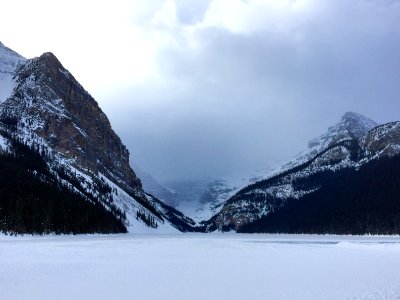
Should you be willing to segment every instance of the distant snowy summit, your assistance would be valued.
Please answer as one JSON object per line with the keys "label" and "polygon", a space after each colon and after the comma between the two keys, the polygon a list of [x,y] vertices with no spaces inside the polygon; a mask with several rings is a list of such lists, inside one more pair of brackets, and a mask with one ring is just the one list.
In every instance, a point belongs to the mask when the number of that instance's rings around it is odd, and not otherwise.
{"label": "distant snowy summit", "polygon": [[[33,206],[29,199],[29,190],[18,196],[29,213],[5,209],[0,209],[0,230],[13,230],[17,232],[90,232],[94,231],[105,232],[123,229],[133,232],[168,232],[190,230],[192,221],[160,201],[144,192],[140,180],[129,165],[129,152],[116,133],[112,130],[109,120],[92,97],[63,66],[53,53],[45,53],[33,59],[26,59],[2,44],[0,44],[0,151],[5,170],[7,164],[14,163],[14,171],[20,170],[35,188],[31,191],[35,199],[45,199],[54,211],[50,217],[46,215],[43,207]],[[60,191],[75,200],[66,203],[70,204],[75,202],[78,208],[81,204],[87,211],[82,214],[70,207],[62,213],[62,201],[50,200],[42,190],[44,182],[56,194]],[[98,225],[95,230],[85,216],[99,214],[110,215],[119,224],[112,228],[108,227],[106,222]],[[12,205],[12,190],[7,190],[14,182],[1,181],[0,198],[9,200],[6,205]],[[54,222],[56,215],[68,212],[69,225]],[[39,216],[34,229],[24,225],[33,222],[30,216],[35,213]],[[23,158],[28,156],[42,163],[29,165]],[[87,203],[96,205],[95,211]],[[13,187],[19,192],[23,188]],[[78,224],[87,224],[75,227]]]}
{"label": "distant snowy summit", "polygon": [[364,135],[370,130],[378,125],[376,122],[360,114],[353,112],[347,112],[342,117],[340,122],[333,126],[329,127],[327,132],[309,141],[307,149],[300,153],[294,158],[275,171],[275,172],[279,172],[290,169],[311,159],[317,154],[331,146],[344,140],[355,139],[359,138]]}
{"label": "distant snowy summit", "polygon": [[145,191],[155,196],[167,204],[172,206],[191,218],[198,224],[203,221],[207,220],[219,211],[223,203],[235,194],[241,189],[250,184],[263,179],[269,175],[275,169],[271,168],[258,168],[250,172],[246,172],[234,174],[228,174],[224,176],[220,176],[213,178],[185,180],[171,180],[162,184],[158,182],[150,175],[143,171],[139,167],[134,168],[141,180]]}

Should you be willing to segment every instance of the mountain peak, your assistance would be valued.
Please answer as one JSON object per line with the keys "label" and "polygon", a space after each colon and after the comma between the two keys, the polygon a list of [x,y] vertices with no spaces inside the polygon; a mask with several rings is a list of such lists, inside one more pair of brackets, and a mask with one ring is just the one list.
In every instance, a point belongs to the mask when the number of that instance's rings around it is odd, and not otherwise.
{"label": "mountain peak", "polygon": [[378,125],[376,122],[369,118],[365,116],[358,113],[352,112],[346,112],[342,117],[341,122],[350,122],[357,123],[363,127],[368,128],[370,128],[367,130],[369,130]]}
{"label": "mountain peak", "polygon": [[342,121],[343,119],[356,118],[366,118],[366,117],[358,113],[350,111],[346,112],[342,117]]}
{"label": "mountain peak", "polygon": [[45,141],[50,147],[73,161],[83,169],[88,169],[95,173],[100,172],[132,194],[139,197],[144,197],[140,181],[129,165],[129,151],[112,129],[108,119],[95,100],[63,66],[56,56],[52,52],[47,52],[36,58],[27,60],[23,65],[19,66],[16,54],[6,48],[0,48],[0,70],[10,70],[3,82],[8,84],[6,89],[1,89],[2,85],[0,79],[0,115],[13,116],[21,124],[27,120],[30,125],[26,127]]}
{"label": "mountain peak", "polygon": [[[162,228],[173,231],[191,229],[194,223],[179,212],[169,207],[155,198],[144,193],[140,180],[129,164],[129,151],[112,128],[108,119],[95,100],[63,66],[56,56],[51,51],[27,60],[1,43],[0,50],[0,151],[6,150],[16,154],[20,151],[27,151],[33,156],[29,160],[38,160],[37,170],[23,163],[17,164],[30,176],[37,178],[39,182],[58,189],[68,197],[63,188],[72,193],[72,200],[88,202],[95,207],[99,207],[99,212],[92,214],[97,223],[93,223],[88,232],[97,232],[101,211],[109,213],[122,227],[126,226],[135,231]],[[68,216],[70,212],[75,216],[75,209],[80,211],[83,206],[72,204],[71,210],[61,202],[60,207],[52,206],[56,212],[51,216]],[[27,193],[33,197],[22,200],[31,203],[30,199],[45,203],[47,196],[58,200],[53,192],[36,194],[37,187]],[[33,214],[41,217],[39,213],[41,208],[35,206],[32,210],[23,204],[25,210],[22,214]],[[89,218],[87,213],[83,213],[83,220],[79,220],[81,214],[77,214],[76,228],[80,228]],[[44,217],[38,223],[53,227],[51,219]],[[67,217],[59,222],[75,222],[75,217]],[[21,230],[31,230],[20,225]],[[112,221],[108,219],[107,223],[112,227]],[[24,226],[29,223],[22,219]],[[63,208],[69,211],[64,213]]]}
{"label": "mountain peak", "polygon": [[55,55],[51,52],[44,52],[39,58],[39,60],[51,63],[51,64],[60,65],[61,65],[61,63]]}
{"label": "mountain peak", "polygon": [[318,137],[311,140],[308,144],[309,148],[317,150],[324,149],[342,140],[349,139],[358,138],[366,134],[370,130],[378,125],[378,124],[369,118],[357,113],[353,112],[346,112],[342,117],[340,122],[333,126],[329,128],[327,132]]}

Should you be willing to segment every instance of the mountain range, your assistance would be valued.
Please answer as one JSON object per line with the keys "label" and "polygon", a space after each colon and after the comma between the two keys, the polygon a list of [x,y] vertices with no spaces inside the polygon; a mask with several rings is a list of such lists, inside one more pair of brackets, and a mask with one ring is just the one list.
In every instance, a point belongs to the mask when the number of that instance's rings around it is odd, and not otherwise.
{"label": "mountain range", "polygon": [[194,231],[207,232],[220,231],[284,233],[389,234],[400,234],[400,121],[379,125],[369,118],[353,112],[345,113],[340,121],[325,133],[310,141],[306,150],[274,170],[264,169],[251,175],[236,174],[230,177],[200,181],[185,181],[160,184],[150,175],[136,167],[131,168],[128,150],[114,131],[107,117],[93,98],[51,52],[32,59],[27,59],[0,43],[0,231],[11,233],[115,233],[120,232],[143,233],[172,233],[182,231]]}

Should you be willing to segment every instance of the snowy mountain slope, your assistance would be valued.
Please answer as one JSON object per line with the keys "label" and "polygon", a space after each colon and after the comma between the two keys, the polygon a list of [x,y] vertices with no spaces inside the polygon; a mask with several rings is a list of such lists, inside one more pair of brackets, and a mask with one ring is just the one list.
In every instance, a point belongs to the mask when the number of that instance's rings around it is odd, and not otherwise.
{"label": "snowy mountain slope", "polygon": [[193,214],[187,214],[199,223],[210,218],[220,211],[224,202],[236,194],[240,190],[248,185],[266,178],[274,170],[271,168],[259,168],[251,172],[238,174],[232,174],[224,176],[218,179],[212,180],[208,185],[206,190],[201,194],[198,207],[196,209]]}
{"label": "snowy mountain slope", "polygon": [[276,169],[271,175],[273,175],[292,168],[306,162],[322,151],[335,144],[341,141],[350,139],[359,138],[364,135],[370,130],[378,125],[376,122],[360,114],[353,112],[346,112],[342,117],[340,122],[329,128],[327,132],[309,141],[307,149],[296,156],[288,162],[283,164],[281,167]]}
{"label": "snowy mountain slope", "polygon": [[175,180],[164,182],[163,181],[163,185],[169,190],[174,193],[176,205],[175,208],[182,212],[186,215],[197,221],[198,213],[198,209],[203,206],[200,202],[201,195],[207,190],[209,183],[209,179],[199,179],[197,180],[194,179],[190,180]]}
{"label": "snowy mountain slope", "polygon": [[[216,180],[210,183],[209,189],[202,195],[201,202],[207,204],[202,207],[197,208],[197,213],[189,214],[193,218],[200,221],[207,219],[218,213],[221,208],[223,203],[233,196],[241,189],[258,181],[271,177],[305,163],[310,160],[322,151],[333,145],[342,141],[360,137],[364,135],[371,129],[377,126],[377,123],[370,119],[357,113],[351,112],[346,112],[339,123],[329,128],[327,132],[311,140],[308,144],[308,148],[290,161],[285,163],[280,167],[274,169],[270,168],[261,169],[246,175],[228,177],[221,180]],[[290,187],[284,184],[280,188],[276,187],[273,193],[279,193],[283,195],[290,195]],[[341,151],[346,149],[337,149],[336,152]],[[340,155],[338,152],[336,155]]]}
{"label": "snowy mountain slope", "polygon": [[[329,134],[330,138],[326,138],[328,134],[322,136],[319,143],[315,142],[310,145],[329,145],[310,159],[303,162],[305,157],[304,153],[292,162],[288,164],[278,172],[266,179],[244,188],[223,204],[222,210],[208,221],[203,223],[209,231],[220,230],[240,229],[243,225],[251,223],[284,207],[288,201],[299,200],[310,194],[317,192],[326,182],[322,181],[327,171],[333,179],[334,174],[341,170],[348,169],[358,170],[362,166],[368,164],[372,161],[397,156],[400,152],[400,122],[395,122],[373,128],[361,137],[356,136],[374,124],[370,122],[364,123],[363,128],[350,139],[345,135]],[[350,114],[346,114],[338,126],[331,127],[328,133],[332,132],[332,128],[341,128],[345,132],[354,133],[352,126],[359,123],[345,122]],[[347,124],[347,128],[343,128],[343,123]],[[288,169],[289,164],[294,166]],[[333,131],[337,133],[338,129]]]}
{"label": "snowy mountain slope", "polygon": [[283,206],[258,219],[241,226],[238,232],[271,232],[288,233],[349,234],[358,235],[363,234],[396,235],[400,234],[400,155],[384,156],[364,163],[355,168],[348,167],[333,171],[327,170],[313,174],[300,183],[305,184],[313,184],[317,186],[316,190],[297,199],[289,198]]}
{"label": "snowy mountain slope", "polygon": [[196,226],[196,225],[195,221],[185,215],[181,212],[169,206],[162,201],[156,198],[150,194],[146,194],[146,196],[157,209],[158,211],[162,212],[165,217],[172,223],[175,225],[173,226],[183,232],[190,231],[200,231]]}
{"label": "snowy mountain slope", "polygon": [[15,77],[18,67],[22,65],[26,62],[26,59],[17,53],[10,49],[6,47],[0,42],[0,103],[4,102],[11,94],[16,84]]}
{"label": "snowy mountain slope", "polygon": [[[119,210],[125,214],[125,224],[130,232],[158,232],[165,227],[177,231],[176,227],[170,223],[167,216],[156,208],[156,202],[145,195],[140,181],[129,164],[129,152],[112,129],[106,115],[102,112],[97,103],[90,95],[61,64],[52,53],[46,53],[37,58],[25,60],[12,51],[1,45],[1,53],[7,54],[1,64],[3,73],[13,75],[14,87],[0,105],[0,122],[2,134],[2,146],[12,145],[12,141],[6,141],[11,137],[35,149],[44,156],[52,174],[58,178],[59,183],[90,199],[98,198],[107,210]],[[11,147],[8,151],[14,151]],[[184,228],[179,224],[178,228]]]}
{"label": "snowy mountain slope", "polygon": [[[242,188],[250,184],[265,178],[274,169],[270,168],[259,168],[250,172],[237,174],[229,174],[215,178],[211,178],[195,180],[175,180],[164,183],[165,188],[173,193],[175,203],[174,207],[194,220],[198,224],[210,218],[220,210],[222,203],[231,197]],[[149,182],[146,182],[146,177],[140,176],[144,184],[145,190],[155,195],[160,199],[163,199],[164,192],[158,188],[153,188],[152,192],[148,189],[146,189],[146,185],[149,186]]]}
{"label": "snowy mountain slope", "polygon": [[[0,125],[0,133],[6,146],[0,149],[0,231],[8,233],[25,233],[34,234],[55,233],[59,234],[78,233],[115,233],[126,232],[125,222],[126,218],[125,214],[111,203],[111,189],[104,183],[96,181],[96,190],[102,192],[97,194],[90,192],[88,186],[82,188],[79,174],[71,174],[60,164],[54,164],[54,158],[48,150],[37,144],[28,144],[12,132]],[[53,163],[49,166],[50,159]]]}

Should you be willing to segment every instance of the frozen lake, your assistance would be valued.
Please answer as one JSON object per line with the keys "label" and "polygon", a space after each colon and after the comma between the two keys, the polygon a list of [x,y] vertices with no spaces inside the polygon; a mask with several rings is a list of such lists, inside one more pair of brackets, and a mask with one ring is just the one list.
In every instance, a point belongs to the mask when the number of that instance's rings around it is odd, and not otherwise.
{"label": "frozen lake", "polygon": [[190,235],[182,234],[173,236],[139,235],[17,237],[0,236],[0,299],[151,299],[191,300],[198,299],[264,299],[400,299],[400,237],[358,237],[271,235],[234,235],[229,234],[207,235]]}

